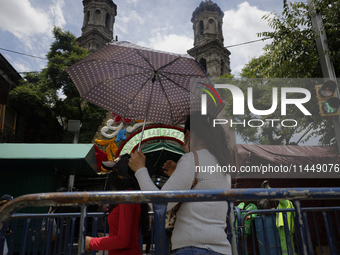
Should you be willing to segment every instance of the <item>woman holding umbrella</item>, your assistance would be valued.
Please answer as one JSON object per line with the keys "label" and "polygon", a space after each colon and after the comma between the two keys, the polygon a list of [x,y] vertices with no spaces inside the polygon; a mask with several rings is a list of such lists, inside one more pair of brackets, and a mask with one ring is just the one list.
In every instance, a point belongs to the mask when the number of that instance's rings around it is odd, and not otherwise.
{"label": "woman holding umbrella", "polygon": [[[176,164],[166,164],[165,167],[168,173],[172,173],[167,182],[163,185],[162,190],[191,189],[231,189],[231,179],[229,175],[221,171],[212,173],[203,170],[211,166],[228,166],[231,162],[231,152],[226,141],[224,131],[220,125],[213,127],[213,119],[207,115],[202,115],[198,112],[192,114],[186,121],[184,132],[185,136],[184,140],[185,144],[189,150]],[[181,204],[176,216],[176,221],[172,236],[172,247],[175,251],[175,255],[196,254],[231,254],[231,246],[227,239],[225,231],[227,210],[228,206],[226,202],[190,202]],[[145,166],[145,155],[140,151],[135,151],[131,156],[129,163],[130,168],[134,171],[137,179],[142,190],[159,190],[152,181]],[[196,184],[192,187],[195,177],[196,164],[202,170],[197,172]],[[174,207],[177,203],[168,203],[168,210]],[[196,153],[198,160],[195,161]],[[173,169],[167,169],[172,166]]]}

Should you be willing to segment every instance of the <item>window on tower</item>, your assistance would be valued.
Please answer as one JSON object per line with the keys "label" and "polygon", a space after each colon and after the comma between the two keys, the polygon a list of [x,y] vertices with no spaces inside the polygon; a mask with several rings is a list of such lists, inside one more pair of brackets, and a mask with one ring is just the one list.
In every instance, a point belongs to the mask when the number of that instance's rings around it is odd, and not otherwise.
{"label": "window on tower", "polygon": [[221,59],[221,66],[220,75],[223,75],[224,73],[224,66],[225,64],[223,59]]}
{"label": "window on tower", "polygon": [[108,28],[109,30],[110,26],[110,14],[108,13],[106,13],[106,19],[105,24],[106,28]]}
{"label": "window on tower", "polygon": [[201,64],[205,71],[207,71],[206,60],[205,58],[201,58],[199,61],[200,65]]}
{"label": "window on tower", "polygon": [[90,16],[90,11],[87,11],[85,18],[85,26],[88,24]]}
{"label": "window on tower", "polygon": [[199,23],[199,35],[202,35],[203,33],[204,24],[203,26],[203,20],[202,19]]}

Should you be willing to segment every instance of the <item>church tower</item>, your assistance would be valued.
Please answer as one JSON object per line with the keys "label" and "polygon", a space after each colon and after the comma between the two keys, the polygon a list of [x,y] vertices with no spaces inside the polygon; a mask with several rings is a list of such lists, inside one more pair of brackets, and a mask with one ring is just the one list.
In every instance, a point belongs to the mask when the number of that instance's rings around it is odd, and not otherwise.
{"label": "church tower", "polygon": [[82,35],[78,39],[78,44],[83,47],[89,50],[91,53],[101,48],[107,43],[113,39],[113,27],[117,13],[117,7],[112,0],[83,0],[84,12],[84,19],[82,29]]}
{"label": "church tower", "polygon": [[223,18],[224,14],[218,5],[210,0],[206,0],[201,2],[192,15],[191,22],[193,23],[194,37],[194,47],[186,52],[190,55],[197,59],[205,69],[211,78],[216,78],[226,73],[230,74],[230,51],[224,47],[223,41],[224,41],[222,30]]}

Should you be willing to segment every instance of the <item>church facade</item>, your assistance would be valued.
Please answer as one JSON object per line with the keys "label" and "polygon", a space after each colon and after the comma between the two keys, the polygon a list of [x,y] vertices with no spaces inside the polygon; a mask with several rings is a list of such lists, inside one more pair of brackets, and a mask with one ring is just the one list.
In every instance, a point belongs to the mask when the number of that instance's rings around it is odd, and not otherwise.
{"label": "church facade", "polygon": [[[204,68],[209,76],[214,79],[226,73],[230,75],[230,51],[224,47],[224,41],[222,29],[224,14],[218,5],[210,0],[206,0],[201,2],[199,6],[193,12],[191,20],[193,24],[194,38],[194,47],[188,50],[187,53],[197,59]],[[84,12],[84,19],[82,29],[82,35],[78,39],[79,45],[89,50],[91,53],[99,49],[113,39],[113,28],[117,11],[117,5],[111,0],[83,0]]]}

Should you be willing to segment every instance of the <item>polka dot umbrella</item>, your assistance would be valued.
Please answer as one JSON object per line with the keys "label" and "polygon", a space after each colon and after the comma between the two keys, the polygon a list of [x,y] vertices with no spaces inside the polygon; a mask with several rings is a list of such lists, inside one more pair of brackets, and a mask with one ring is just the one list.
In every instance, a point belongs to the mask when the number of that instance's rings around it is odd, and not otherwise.
{"label": "polka dot umbrella", "polygon": [[172,125],[183,124],[192,110],[200,110],[201,89],[192,89],[192,84],[199,88],[199,82],[192,82],[196,79],[205,79],[207,83],[212,84],[205,71],[195,59],[188,55],[182,55],[159,51],[143,47],[127,42],[111,42],[105,46],[67,69],[66,70],[77,88],[82,98],[127,119],[141,119],[154,122]]}

